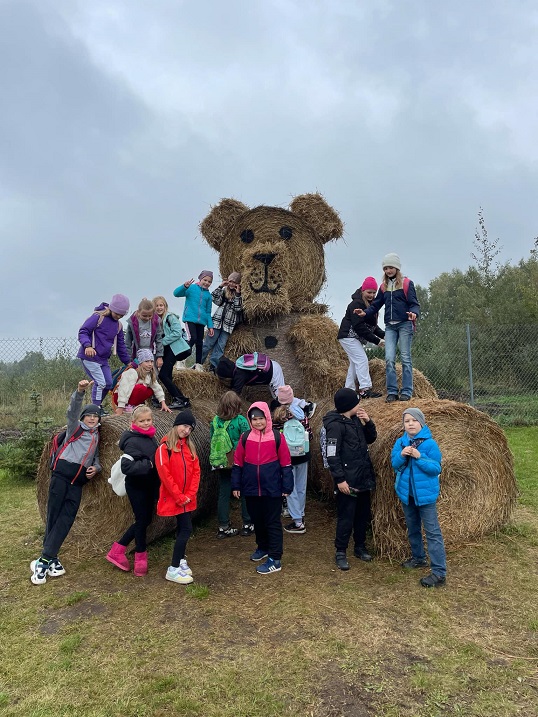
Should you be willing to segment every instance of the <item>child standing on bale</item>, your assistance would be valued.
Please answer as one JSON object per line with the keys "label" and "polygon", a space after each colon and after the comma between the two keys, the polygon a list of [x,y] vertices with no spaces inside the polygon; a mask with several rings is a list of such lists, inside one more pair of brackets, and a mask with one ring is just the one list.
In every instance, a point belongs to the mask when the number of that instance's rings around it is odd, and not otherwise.
{"label": "child standing on bale", "polygon": [[392,465],[396,473],[395,490],[401,501],[406,523],[412,556],[401,564],[406,568],[416,568],[427,567],[428,563],[425,555],[422,531],[423,525],[426,536],[430,561],[431,573],[419,581],[423,587],[440,587],[446,583],[446,557],[443,539],[437,515],[436,501],[440,492],[439,475],[441,471],[441,452],[428,427],[423,412],[417,408],[408,408],[403,413],[404,435],[397,440],[392,450],[391,457]]}
{"label": "child standing on bale", "polygon": [[177,526],[176,537],[171,564],[168,568],[165,576],[166,580],[181,584],[193,583],[192,571],[187,562],[185,554],[186,545],[192,533],[191,513],[197,508],[196,500],[200,479],[200,465],[194,444],[190,436],[196,425],[195,417],[189,409],[178,412],[171,430],[162,440],[156,454],[156,466],[161,481],[157,512],[158,516],[176,516]]}
{"label": "child standing on bale", "polygon": [[218,307],[214,313],[212,319],[214,332],[212,336],[207,335],[204,340],[201,361],[202,365],[210,352],[210,370],[214,373],[220,359],[223,355],[228,340],[234,329],[243,320],[243,313],[240,280],[241,282],[241,274],[233,271],[223,283],[212,292],[212,301]]}
{"label": "child standing on bale", "polygon": [[[241,507],[243,526],[241,531],[232,527],[230,521],[231,471],[233,463],[233,454],[237,446],[241,434],[250,428],[247,420],[241,413],[241,400],[234,391],[227,391],[222,396],[217,407],[217,413],[210,425],[210,441],[211,445],[210,462],[214,469],[218,470],[219,482],[219,489],[217,509],[218,513],[218,526],[217,538],[221,539],[235,536],[240,532],[242,536],[249,536],[255,531],[247,509],[245,497],[241,496]],[[216,456],[215,444],[219,433],[224,428],[229,439],[230,452],[221,465],[214,465]],[[231,455],[232,461],[228,463],[228,455]]]}
{"label": "child standing on bale", "polygon": [[83,486],[96,476],[101,469],[98,450],[101,410],[98,405],[90,404],[82,408],[85,391],[92,383],[87,380],[81,380],[76,391],[72,394],[67,413],[67,429],[65,439],[54,460],[48,496],[46,529],[41,556],[30,564],[32,584],[45,584],[47,576],[52,577],[61,576],[66,572],[58,557],[58,553],[74,522],[81,500]]}
{"label": "child standing on bale", "polygon": [[214,332],[211,314],[211,307],[212,301],[209,288],[213,280],[213,272],[209,270],[202,270],[196,283],[191,279],[178,287],[173,292],[175,297],[185,297],[185,305],[183,315],[183,321],[186,326],[187,339],[190,346],[195,346],[195,356],[196,362],[193,368],[202,371],[202,355],[205,325],[208,327],[208,336],[212,337]]}
{"label": "child standing on bale", "polygon": [[375,475],[368,451],[368,445],[377,440],[376,426],[359,404],[361,398],[351,389],[344,388],[337,391],[334,397],[335,410],[327,413],[322,420],[326,430],[327,456],[330,471],[336,485],[337,521],[335,541],[336,554],[335,558],[337,567],[342,570],[349,570],[350,566],[347,560],[346,553],[350,537],[353,531],[355,557],[368,562],[373,558],[368,552],[365,544],[367,527],[370,520],[371,510],[370,504],[371,492],[375,487]]}
{"label": "child standing on bale", "polygon": [[290,494],[293,489],[293,475],[289,450],[284,437],[278,431],[274,431],[268,405],[264,402],[255,402],[250,407],[247,415],[252,428],[241,436],[234,457],[234,465],[232,469],[232,485],[233,495],[237,498],[245,495],[248,511],[254,523],[257,547],[250,557],[252,561],[258,562],[266,558],[265,562],[256,568],[257,573],[262,575],[280,571],[283,548],[283,532],[280,518],[282,501],[282,497]]}
{"label": "child standing on bale", "polygon": [[159,479],[155,467],[155,453],[158,446],[155,436],[156,429],[153,425],[152,412],[148,406],[140,405],[133,410],[131,428],[123,433],[119,442],[119,448],[124,454],[121,461],[121,469],[125,477],[125,487],[133,512],[135,521],[118,541],[113,544],[105,559],[122,570],[130,571],[130,564],[126,554],[127,548],[134,538],[135,542],[134,576],[143,576],[147,574],[147,554],[146,535],[147,527],[151,523],[156,499],[158,494]]}
{"label": "child standing on bale", "polygon": [[149,349],[152,353],[157,368],[161,368],[163,361],[163,330],[160,318],[156,313],[152,302],[144,297],[140,302],[137,310],[128,318],[125,339],[126,345],[132,359],[134,360],[139,349]]}
{"label": "child standing on bale", "polygon": [[182,322],[176,314],[169,312],[168,304],[164,296],[158,296],[153,299],[154,310],[161,320],[163,329],[163,362],[159,372],[159,378],[173,399],[169,407],[173,410],[180,410],[190,407],[190,401],[173,381],[172,374],[175,363],[183,360],[190,355],[191,349],[183,336],[183,329]]}
{"label": "child standing on bale", "polygon": [[103,303],[96,307],[93,314],[84,323],[79,330],[78,339],[81,345],[77,355],[82,362],[85,371],[92,381],[92,402],[99,406],[112,385],[112,376],[108,361],[112,353],[116,353],[124,365],[128,364],[131,359],[125,345],[123,330],[120,318],[128,312],[129,306],[129,299],[121,294],[115,294],[109,304]]}

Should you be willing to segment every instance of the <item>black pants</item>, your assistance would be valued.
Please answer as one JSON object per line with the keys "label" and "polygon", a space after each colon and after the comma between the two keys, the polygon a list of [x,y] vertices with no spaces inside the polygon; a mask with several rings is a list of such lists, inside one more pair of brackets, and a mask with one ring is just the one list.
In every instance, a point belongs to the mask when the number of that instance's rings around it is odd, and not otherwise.
{"label": "black pants", "polygon": [[185,558],[186,545],[192,533],[191,511],[176,516],[177,521],[176,540],[173,551],[172,564],[173,567],[179,567],[181,560]]}
{"label": "black pants", "polygon": [[256,496],[246,496],[246,502],[248,511],[254,526],[257,545],[259,549],[267,552],[270,557],[276,560],[280,560],[283,552],[283,532],[281,520],[282,497]]}
{"label": "black pants", "polygon": [[364,546],[366,535],[366,530],[371,517],[370,505],[371,491],[363,491],[357,494],[357,497],[352,497],[338,491],[336,499],[337,505],[337,520],[335,542],[335,547],[337,552],[346,552],[352,531],[354,539],[355,547]]}
{"label": "black pants", "polygon": [[164,346],[163,361],[158,377],[169,393],[174,399],[185,399],[185,397],[179,388],[174,383],[172,379],[172,374],[173,368],[177,360],[181,360],[173,352],[170,346]]}
{"label": "black pants", "polygon": [[205,325],[191,322],[186,322],[189,330],[190,338],[189,343],[191,347],[195,345],[195,351],[196,363],[201,364],[202,353],[203,349],[203,344]]}
{"label": "black pants", "polygon": [[153,516],[155,500],[155,488],[154,483],[151,479],[147,478],[139,480],[131,480],[127,477],[125,483],[126,491],[134,513],[135,521],[127,530],[118,542],[124,546],[128,546],[130,542],[135,539],[135,552],[145,552],[147,548],[146,537],[147,527],[151,523]]}
{"label": "black pants", "polygon": [[42,554],[45,559],[50,560],[56,557],[73,524],[80,505],[82,494],[82,485],[71,485],[70,480],[54,472],[51,478],[47,509],[47,521]]}

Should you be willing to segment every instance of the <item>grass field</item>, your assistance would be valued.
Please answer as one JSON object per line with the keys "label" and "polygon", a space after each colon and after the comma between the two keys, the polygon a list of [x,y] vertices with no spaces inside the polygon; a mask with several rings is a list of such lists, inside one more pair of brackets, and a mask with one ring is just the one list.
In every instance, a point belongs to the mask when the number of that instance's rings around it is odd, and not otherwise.
{"label": "grass field", "polygon": [[38,554],[42,534],[33,485],[1,478],[0,530],[2,535],[0,596],[1,606],[0,715],[35,717],[175,717],[269,717],[288,714],[309,717],[430,717],[453,715],[472,717],[537,716],[538,708],[538,428],[519,428],[506,431],[515,455],[521,497],[512,523],[500,532],[448,554],[449,573],[446,588],[430,592],[418,586],[419,571],[407,572],[385,561],[354,562],[348,574],[333,569],[334,514],[330,505],[308,500],[306,535],[286,535],[282,573],[258,577],[248,556],[253,546],[251,539],[214,540],[214,523],[199,527],[187,548],[196,583],[186,588],[166,582],[163,578],[171,551],[170,538],[150,547],[150,572],[145,579],[122,573],[99,556],[79,560],[75,546],[65,545],[66,575],[35,587],[30,582],[29,561]]}

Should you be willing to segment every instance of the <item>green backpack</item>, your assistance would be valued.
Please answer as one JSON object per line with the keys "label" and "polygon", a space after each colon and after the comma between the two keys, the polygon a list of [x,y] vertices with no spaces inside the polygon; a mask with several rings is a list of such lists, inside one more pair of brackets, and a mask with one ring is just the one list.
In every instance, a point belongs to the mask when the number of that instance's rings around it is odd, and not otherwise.
{"label": "green backpack", "polygon": [[215,416],[212,423],[213,429],[210,445],[210,450],[209,461],[212,469],[225,468],[230,468],[233,464],[233,445],[227,430],[231,420],[226,421],[221,425],[218,424],[218,416]]}

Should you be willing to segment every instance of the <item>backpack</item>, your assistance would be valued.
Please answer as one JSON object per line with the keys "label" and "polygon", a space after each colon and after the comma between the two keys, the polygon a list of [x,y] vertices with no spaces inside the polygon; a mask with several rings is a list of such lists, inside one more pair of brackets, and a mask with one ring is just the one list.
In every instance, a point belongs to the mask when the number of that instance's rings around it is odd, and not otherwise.
{"label": "backpack", "polygon": [[[408,277],[403,277],[403,287],[404,295],[407,301],[408,296],[408,292],[409,288],[410,280]],[[380,290],[383,294],[384,293],[383,284],[381,284],[380,286]]]}
{"label": "backpack", "polygon": [[77,428],[67,441],[66,440],[67,430],[65,429],[59,432],[53,436],[49,457],[49,465],[51,470],[55,469],[56,465],[62,454],[64,449],[71,443],[79,439],[85,430],[80,425]]}
{"label": "backpack", "polygon": [[324,468],[329,469],[329,466],[327,458],[327,444],[326,429],[323,425],[320,430],[320,438],[319,436],[320,449],[323,465]]}
{"label": "backpack", "polygon": [[284,424],[283,433],[289,448],[291,457],[296,457],[305,456],[309,451],[309,436],[307,431],[301,422],[296,418],[290,418]]}
{"label": "backpack", "polygon": [[260,370],[260,371],[264,372],[268,371],[271,363],[269,357],[265,354],[254,352],[255,353],[245,354],[241,356],[236,360],[235,364],[237,368],[252,371]]}
{"label": "backpack", "polygon": [[123,497],[127,495],[125,485],[125,475],[121,469],[121,464],[122,458],[126,458],[134,462],[134,458],[128,454],[124,453],[113,465],[111,469],[111,473],[108,481],[116,495]]}
{"label": "backpack", "polygon": [[215,416],[212,423],[213,431],[210,443],[210,447],[209,462],[213,469],[222,468],[230,468],[233,464],[233,444],[227,430],[231,421],[227,420],[221,425],[218,424],[218,416]]}
{"label": "backpack", "polygon": [[[113,355],[117,355],[117,338],[119,334],[123,328],[121,321],[118,320],[118,330],[114,339],[112,350]],[[96,329],[100,326],[104,319],[104,315],[99,311],[95,311],[94,314],[99,314],[99,318],[96,325]],[[92,335],[91,347],[95,349],[95,328]]]}

